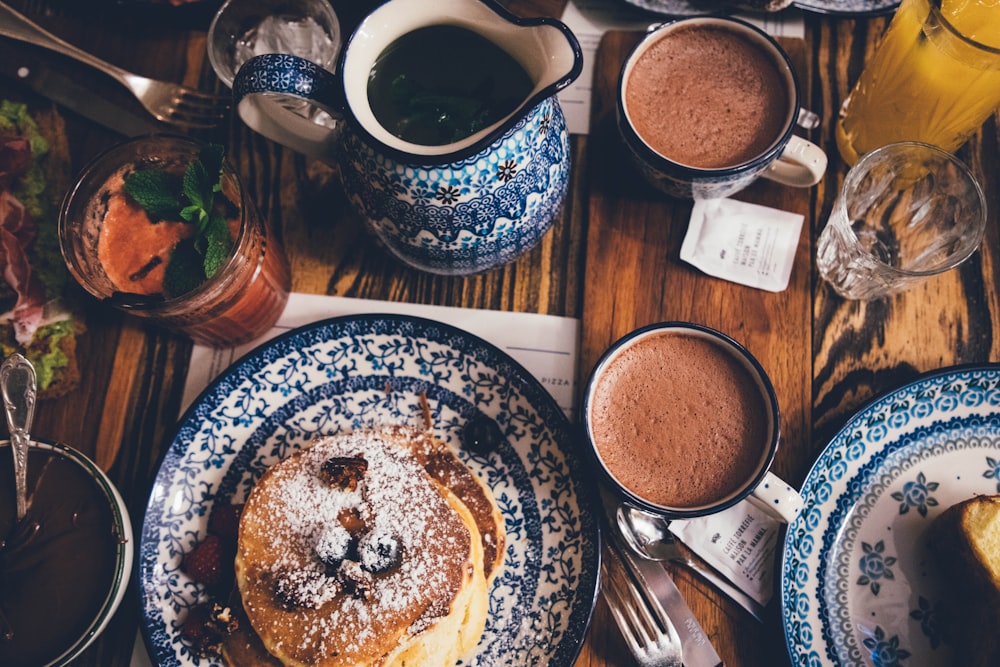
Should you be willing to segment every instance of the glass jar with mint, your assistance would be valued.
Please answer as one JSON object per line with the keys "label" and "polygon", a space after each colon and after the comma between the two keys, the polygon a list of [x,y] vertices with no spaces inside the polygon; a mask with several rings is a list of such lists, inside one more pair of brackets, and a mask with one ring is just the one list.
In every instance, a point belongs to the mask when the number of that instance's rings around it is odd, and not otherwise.
{"label": "glass jar with mint", "polygon": [[59,217],[60,248],[70,272],[89,293],[115,307],[190,337],[194,342],[215,347],[233,346],[253,339],[270,329],[283,311],[290,289],[290,272],[286,256],[249,196],[221,146],[202,143],[185,137],[159,134],[136,138],[109,149],[86,165],[64,200]]}

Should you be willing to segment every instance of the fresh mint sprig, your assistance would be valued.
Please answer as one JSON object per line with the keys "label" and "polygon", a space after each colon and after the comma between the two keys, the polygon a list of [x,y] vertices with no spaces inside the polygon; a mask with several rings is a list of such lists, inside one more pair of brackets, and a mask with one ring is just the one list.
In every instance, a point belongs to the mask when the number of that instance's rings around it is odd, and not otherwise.
{"label": "fresh mint sprig", "polygon": [[183,221],[195,225],[195,233],[191,238],[183,240],[175,247],[165,271],[164,292],[168,298],[178,296],[192,290],[209,278],[215,275],[231,256],[233,242],[224,213],[225,205],[221,182],[224,151],[222,146],[210,143],[200,151],[199,158],[189,162],[182,177],[160,169],[145,169],[132,172],[125,177],[124,188],[127,194],[146,211],[154,223],[163,220]]}

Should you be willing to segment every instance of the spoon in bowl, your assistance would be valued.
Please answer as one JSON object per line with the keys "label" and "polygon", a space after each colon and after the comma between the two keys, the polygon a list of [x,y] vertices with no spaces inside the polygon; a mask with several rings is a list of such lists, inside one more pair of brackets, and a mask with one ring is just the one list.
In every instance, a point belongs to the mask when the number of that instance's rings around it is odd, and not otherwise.
{"label": "spoon in bowl", "polygon": [[36,398],[36,372],[30,361],[19,353],[14,353],[0,365],[0,389],[2,393],[12,452],[15,477],[17,522],[23,520],[27,512],[27,463],[30,440],[29,431],[33,421]]}
{"label": "spoon in bowl", "polygon": [[669,521],[660,517],[623,503],[618,503],[615,513],[615,520],[620,533],[631,550],[641,557],[651,560],[672,562],[689,568],[739,604],[758,620],[763,622],[764,612],[762,605],[715,571],[693,559],[681,549],[669,528]]}

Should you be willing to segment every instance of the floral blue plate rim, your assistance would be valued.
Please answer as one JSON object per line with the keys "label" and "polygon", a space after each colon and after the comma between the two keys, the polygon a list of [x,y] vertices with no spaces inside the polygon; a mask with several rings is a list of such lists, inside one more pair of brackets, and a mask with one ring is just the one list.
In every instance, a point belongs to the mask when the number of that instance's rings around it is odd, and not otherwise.
{"label": "floral blue plate rim", "polygon": [[[213,503],[242,501],[262,471],[313,437],[387,423],[421,423],[428,406],[436,432],[494,491],[509,535],[504,569],[492,586],[486,632],[475,653],[462,665],[525,664],[573,665],[583,643],[598,593],[600,538],[595,488],[578,446],[577,431],[549,393],[525,368],[493,344],[454,326],[419,317],[390,314],[367,314],[329,318],[282,334],[246,354],[212,382],[184,413],[156,474],[140,532],[136,566],[144,642],[153,663],[162,666],[219,667],[219,660],[195,656],[179,636],[186,610],[208,598],[202,587],[189,579],[179,566],[184,553],[205,535]],[[471,420],[486,418],[504,434],[498,446],[489,452],[471,452],[460,446],[461,428]]]}
{"label": "floral blue plate rim", "polygon": [[927,527],[946,507],[977,494],[1000,493],[1000,364],[979,364],[936,370],[874,400],[857,412],[831,440],[807,475],[801,490],[806,505],[787,530],[781,568],[781,599],[784,636],[792,664],[801,667],[872,665],[879,667],[941,667],[952,663],[950,647],[941,633],[943,584],[924,540]]}
{"label": "floral blue plate rim", "polygon": [[849,17],[877,16],[892,13],[899,5],[901,0],[794,0],[791,6],[807,12],[829,15],[835,15]]}
{"label": "floral blue plate rim", "polygon": [[[861,17],[881,15],[891,13],[898,7],[900,0],[794,0],[790,6],[807,12],[832,15]],[[725,0],[623,0],[629,5],[661,16],[674,17],[694,16],[715,13],[729,13],[741,11],[731,6],[735,3]]]}

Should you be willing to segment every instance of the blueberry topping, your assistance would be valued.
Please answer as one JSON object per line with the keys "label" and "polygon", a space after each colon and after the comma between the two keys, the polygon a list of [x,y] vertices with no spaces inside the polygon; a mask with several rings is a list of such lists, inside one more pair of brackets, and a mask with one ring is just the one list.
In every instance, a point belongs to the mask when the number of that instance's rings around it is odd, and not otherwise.
{"label": "blueberry topping", "polygon": [[464,448],[474,453],[485,454],[495,451],[504,440],[503,434],[494,420],[481,414],[468,421],[462,429],[460,438]]}
{"label": "blueberry topping", "polygon": [[315,548],[316,555],[323,564],[327,566],[328,570],[335,570],[351,551],[353,537],[341,523],[337,523],[324,529],[319,538]]}
{"label": "blueberry topping", "polygon": [[398,563],[400,556],[400,547],[397,537],[387,532],[380,532],[372,531],[362,536],[358,544],[358,554],[362,568],[371,573],[375,574],[387,571]]}

